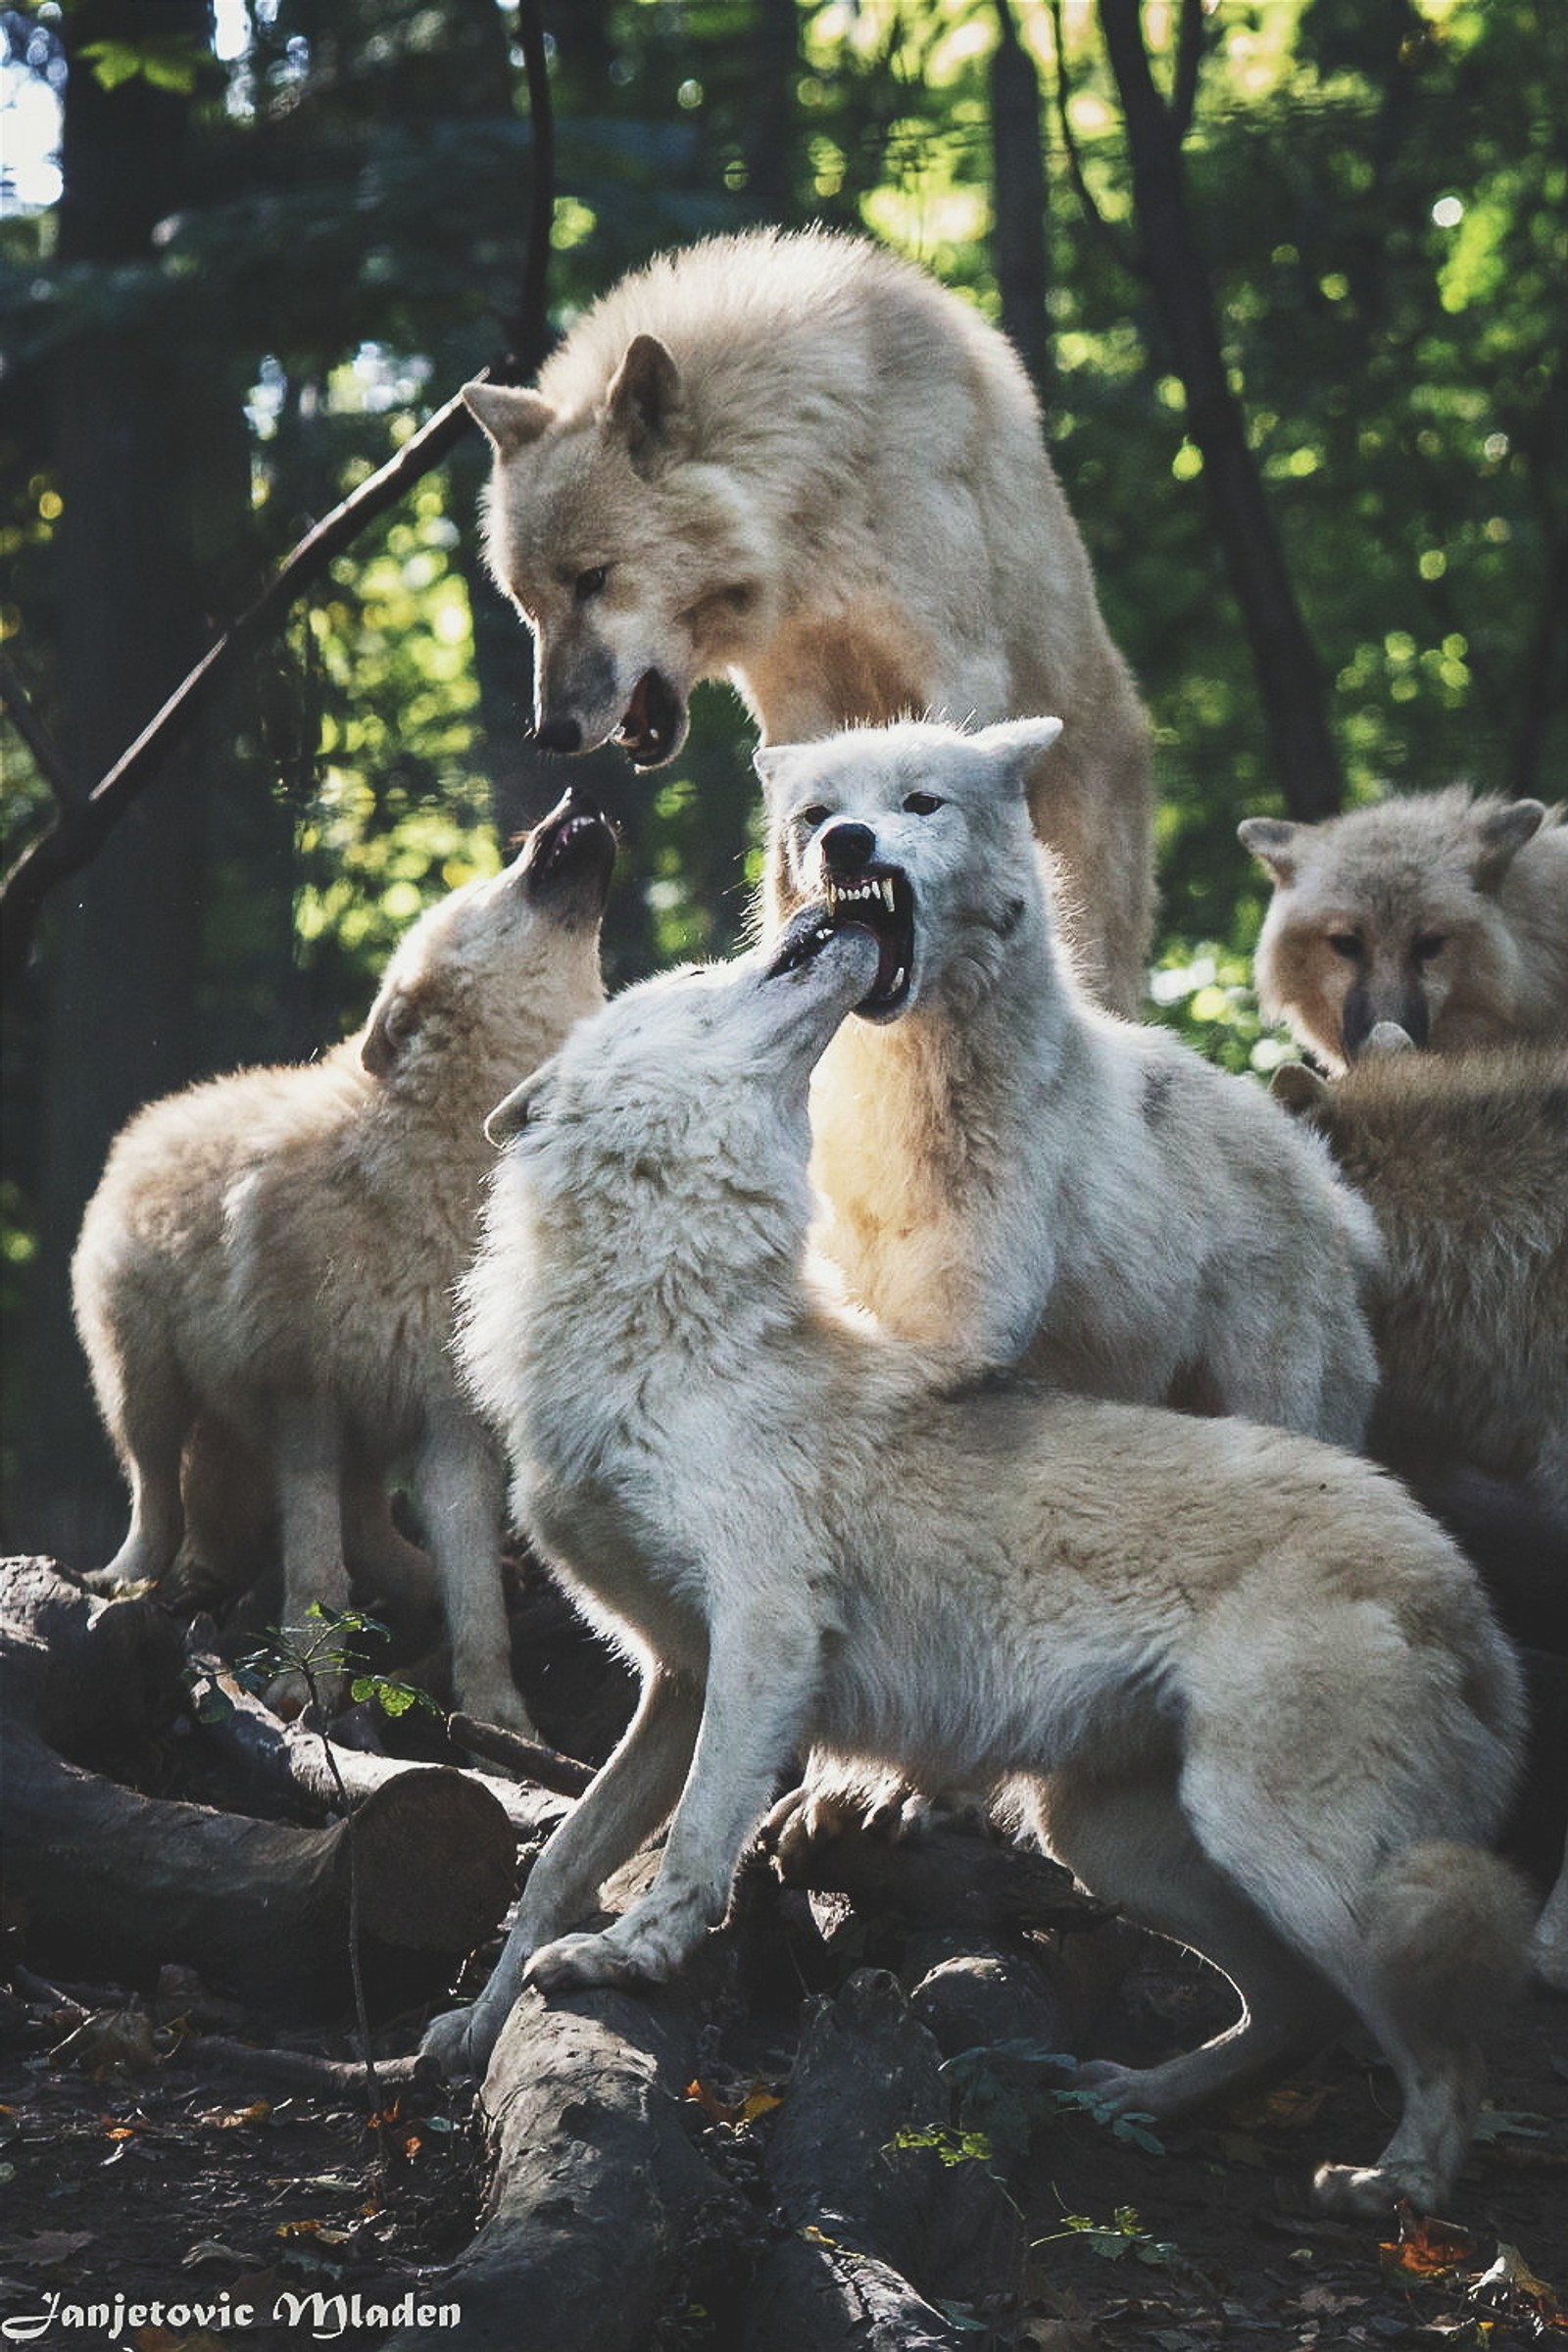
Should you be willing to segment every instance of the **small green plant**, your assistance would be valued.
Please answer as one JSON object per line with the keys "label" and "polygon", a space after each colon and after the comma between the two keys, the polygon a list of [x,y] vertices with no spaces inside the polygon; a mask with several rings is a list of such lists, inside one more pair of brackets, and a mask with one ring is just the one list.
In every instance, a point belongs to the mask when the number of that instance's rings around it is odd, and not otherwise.
{"label": "small green plant", "polygon": [[971,2048],[945,2062],[941,2073],[956,2092],[960,2125],[986,2133],[1004,2157],[1023,2153],[1035,2125],[1054,2114],[1080,2113],[1123,2142],[1156,2156],[1166,2152],[1152,2130],[1153,2116],[1140,2113],[1115,2114],[1102,2094],[1044,2080],[1076,2072],[1075,2057],[1021,2038]]}
{"label": "small green plant", "polygon": [[[383,2168],[391,2142],[388,2131],[389,2113],[376,2073],[362,1968],[359,1853],[356,1836],[356,1810],[325,1725],[323,1688],[343,1677],[355,1702],[374,1701],[394,1720],[417,1704],[438,1715],[441,1711],[430,1694],[394,1677],[356,1671],[355,1646],[367,1640],[390,1640],[389,1628],[360,1610],[335,1611],[317,1601],[306,1610],[308,1625],[268,1628],[269,1640],[237,1663],[235,1677],[248,1690],[264,1692],[279,1675],[296,1674],[302,1679],[317,1715],[322,1753],[342,1809],[348,1852],[348,1937],[350,1972],[372,2128]],[[233,1712],[233,1703],[220,1682],[199,1666],[185,1676],[198,1721],[214,1724]]]}
{"label": "small green plant", "polygon": [[1032,2242],[1034,2248],[1078,2237],[1096,2254],[1108,2261],[1119,2261],[1131,2254],[1135,2259],[1152,2267],[1172,2268],[1182,2260],[1179,2249],[1173,2241],[1160,2240],[1144,2229],[1139,2213],[1129,2205],[1116,2208],[1111,2223],[1096,2223],[1089,2215],[1063,2214],[1063,2229]]}

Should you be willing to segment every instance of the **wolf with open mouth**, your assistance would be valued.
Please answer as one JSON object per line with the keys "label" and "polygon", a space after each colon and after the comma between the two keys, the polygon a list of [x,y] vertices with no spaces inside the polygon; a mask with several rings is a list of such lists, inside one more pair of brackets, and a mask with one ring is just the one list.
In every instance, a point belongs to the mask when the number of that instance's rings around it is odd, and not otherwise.
{"label": "wolf with open mouth", "polygon": [[763,928],[782,938],[792,922],[867,928],[880,950],[872,985],[822,1056],[812,1093],[813,1172],[827,1204],[818,1239],[858,1298],[902,1337],[959,1348],[978,1364],[1024,1362],[1039,1377],[1080,1394],[1245,1416],[1352,1446],[1360,1441],[1376,1374],[1361,1294],[1378,1252],[1371,1217],[1319,1152],[1253,1082],[1219,1072],[1166,1030],[1124,1023],[1088,1003],[1058,948],[1059,885],[1029,827],[1025,781],[1058,721],[1020,718],[973,732],[912,721],[758,753],[770,816]]}
{"label": "wolf with open mouth", "polygon": [[729,680],[770,740],[794,741],[932,707],[993,718],[1050,708],[1066,721],[1030,778],[1033,820],[1069,867],[1082,904],[1083,973],[1104,1002],[1130,1010],[1140,999],[1152,898],[1149,728],[1131,679],[1099,615],[1091,567],[1045,450],[1035,400],[1011,347],[972,310],[911,265],[858,238],[759,231],[662,257],[624,279],[576,320],[529,389],[479,380],[464,395],[495,453],[486,533],[489,566],[535,635],[536,739],[548,751],[574,755],[613,741],[645,771],[676,758],[686,738],[690,698],[702,681]]}

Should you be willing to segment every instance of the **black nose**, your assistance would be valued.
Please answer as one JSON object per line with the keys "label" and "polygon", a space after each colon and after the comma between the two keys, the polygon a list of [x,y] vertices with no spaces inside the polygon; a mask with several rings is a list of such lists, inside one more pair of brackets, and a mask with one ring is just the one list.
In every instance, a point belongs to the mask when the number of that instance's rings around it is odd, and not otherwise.
{"label": "black nose", "polygon": [[569,754],[579,750],[582,743],[582,730],[578,721],[571,717],[555,717],[543,720],[535,729],[535,739],[540,746],[548,751]]}
{"label": "black nose", "polygon": [[829,827],[820,837],[820,851],[825,865],[835,873],[849,874],[863,868],[874,856],[876,844],[874,831],[861,823],[846,822]]}

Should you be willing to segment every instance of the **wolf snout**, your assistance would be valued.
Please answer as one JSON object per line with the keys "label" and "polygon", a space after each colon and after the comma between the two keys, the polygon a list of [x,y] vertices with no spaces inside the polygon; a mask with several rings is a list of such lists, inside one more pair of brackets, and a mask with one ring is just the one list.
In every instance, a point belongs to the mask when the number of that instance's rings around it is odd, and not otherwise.
{"label": "wolf snout", "polygon": [[541,719],[535,730],[535,740],[544,750],[564,754],[574,754],[583,747],[583,734],[580,722],[573,716],[563,714],[551,714]]}
{"label": "wolf snout", "polygon": [[870,862],[876,852],[876,836],[871,828],[859,822],[846,822],[829,826],[821,835],[819,845],[823,864],[833,874],[849,874],[857,872]]}

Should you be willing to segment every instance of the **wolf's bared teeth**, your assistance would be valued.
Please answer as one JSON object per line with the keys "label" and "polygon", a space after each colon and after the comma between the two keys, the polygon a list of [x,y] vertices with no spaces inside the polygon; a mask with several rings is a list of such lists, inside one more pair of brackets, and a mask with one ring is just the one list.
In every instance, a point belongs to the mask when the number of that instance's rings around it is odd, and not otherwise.
{"label": "wolf's bared teeth", "polygon": [[895,906],[895,898],[893,882],[890,877],[884,877],[880,882],[879,891],[882,902],[888,912],[893,913]]}

